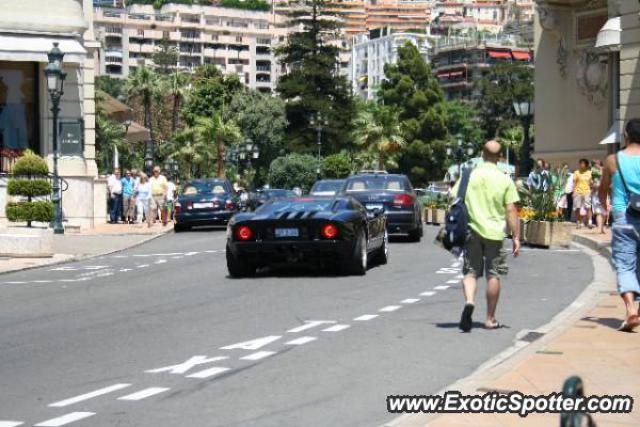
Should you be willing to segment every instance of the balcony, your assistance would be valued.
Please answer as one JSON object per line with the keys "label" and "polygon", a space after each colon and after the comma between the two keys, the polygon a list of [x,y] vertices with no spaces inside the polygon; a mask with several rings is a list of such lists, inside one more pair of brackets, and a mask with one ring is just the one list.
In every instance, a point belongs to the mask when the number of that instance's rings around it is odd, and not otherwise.
{"label": "balcony", "polygon": [[261,73],[260,74],[256,74],[256,83],[271,83],[271,77],[269,74],[265,74]]}
{"label": "balcony", "polygon": [[116,34],[121,36],[123,31],[123,30],[122,26],[108,25],[104,27],[106,35],[107,34]]}
{"label": "balcony", "polygon": [[110,65],[106,65],[105,70],[107,74],[112,75],[122,75],[122,66],[118,64],[108,64]]}
{"label": "balcony", "polygon": [[269,65],[256,65],[256,71],[261,72],[271,73],[271,66]]}

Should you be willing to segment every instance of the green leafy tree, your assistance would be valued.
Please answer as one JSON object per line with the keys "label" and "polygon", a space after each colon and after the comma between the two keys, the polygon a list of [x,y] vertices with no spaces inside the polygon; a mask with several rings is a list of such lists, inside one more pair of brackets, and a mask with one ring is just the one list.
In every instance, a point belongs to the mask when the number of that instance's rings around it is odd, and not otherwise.
{"label": "green leafy tree", "polygon": [[179,166],[179,170],[183,177],[188,180],[198,175],[208,153],[212,151],[212,145],[209,141],[205,141],[201,138],[197,138],[195,129],[188,127],[176,133],[171,141],[169,141],[161,147],[161,154],[168,159],[173,159],[177,161]]}
{"label": "green leafy tree", "polygon": [[458,135],[462,135],[463,141],[475,144],[479,149],[484,141],[484,133],[479,125],[479,113],[477,109],[473,104],[457,101],[451,101],[446,103],[447,123],[447,127],[449,135],[454,138]]}
{"label": "green leafy tree", "polygon": [[189,94],[189,87],[190,77],[187,73],[176,72],[166,75],[164,79],[164,82],[166,93],[170,94],[172,102],[171,115],[171,133],[174,134],[178,128],[180,111],[184,102]]}
{"label": "green leafy tree", "polygon": [[399,122],[399,114],[393,107],[387,106],[382,106],[375,103],[370,103],[366,108],[361,111],[355,123],[355,140],[357,145],[368,151],[372,151],[376,156],[379,170],[386,170],[386,162],[389,157],[399,152],[406,146],[406,142],[403,136],[404,133]]}
{"label": "green leafy tree", "polygon": [[274,188],[289,188],[299,187],[304,191],[308,191],[317,179],[317,170],[319,166],[317,160],[314,156],[307,154],[291,154],[286,156],[276,158],[271,164],[269,172],[269,184]]}
{"label": "green leafy tree", "polygon": [[191,89],[189,98],[184,106],[183,113],[185,119],[189,125],[193,125],[197,117],[212,117],[217,112],[222,110],[224,106],[229,104],[234,95],[242,90],[243,86],[236,75],[224,76],[222,73],[215,65],[208,64],[198,67],[195,71],[192,77]]}
{"label": "green leafy tree", "polygon": [[222,7],[234,8],[238,9],[260,11],[270,11],[271,7],[269,3],[263,0],[221,0],[219,4]]}
{"label": "green leafy tree", "polygon": [[48,169],[47,163],[40,157],[31,151],[27,149],[21,158],[17,160],[13,168],[13,176],[7,184],[7,194],[13,197],[23,198],[19,201],[11,201],[6,204],[5,211],[7,219],[12,222],[26,222],[29,228],[34,221],[45,222],[52,222],[54,215],[53,202],[46,200],[33,200],[41,197],[51,195],[52,187],[47,177]]}
{"label": "green leafy tree", "polygon": [[108,76],[96,76],[95,81],[95,89],[106,93],[115,98],[118,99],[126,96],[125,89],[125,80]]}
{"label": "green leafy tree", "polygon": [[288,67],[289,72],[279,80],[277,89],[281,97],[285,100],[288,124],[287,132],[290,151],[311,153],[314,149],[316,135],[310,124],[310,119],[320,112],[327,123],[323,130],[324,138],[323,147],[324,153],[332,153],[348,147],[352,142],[350,138],[353,120],[356,112],[350,86],[345,77],[340,75],[337,65],[339,52],[338,44],[339,22],[334,13],[329,11],[329,3],[324,0],[299,0],[289,14],[289,25],[302,29],[290,34],[285,45],[278,49],[282,63]]}
{"label": "green leafy tree", "polygon": [[323,160],[322,170],[325,178],[334,179],[340,179],[348,177],[352,171],[352,163],[347,153],[343,152],[326,156]]}
{"label": "green leafy tree", "polygon": [[177,65],[179,57],[179,52],[177,48],[170,45],[169,39],[163,38],[159,43],[152,57],[153,62],[159,69],[163,74],[169,74],[171,69]]}
{"label": "green leafy tree", "polygon": [[[224,163],[225,155],[225,146],[231,144],[238,142],[241,138],[241,134],[240,130],[234,121],[224,119],[221,113],[216,112],[210,117],[197,117],[194,129],[197,141],[203,146],[210,147],[215,147],[215,156],[217,167],[217,177],[221,178],[225,178],[225,167]],[[214,151],[207,150],[207,156]]]}
{"label": "green leafy tree", "polygon": [[151,139],[154,140],[152,114],[153,102],[159,91],[160,84],[158,76],[154,70],[150,67],[142,66],[130,75],[126,83],[126,91],[130,100],[137,100],[142,105],[144,114],[144,126],[150,131]]}

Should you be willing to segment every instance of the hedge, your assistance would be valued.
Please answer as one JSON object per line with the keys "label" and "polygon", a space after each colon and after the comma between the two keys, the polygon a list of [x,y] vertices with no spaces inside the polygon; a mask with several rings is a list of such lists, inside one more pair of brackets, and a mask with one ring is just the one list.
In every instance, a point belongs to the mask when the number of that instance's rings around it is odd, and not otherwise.
{"label": "hedge", "polygon": [[12,196],[16,196],[33,197],[50,195],[52,192],[52,185],[48,180],[40,179],[29,180],[19,179],[13,179],[8,181],[7,189],[7,193]]}
{"label": "hedge", "polygon": [[54,207],[52,201],[34,201],[32,202],[16,202],[7,203],[5,212],[8,220],[13,222],[28,221],[51,222],[54,217]]}
{"label": "hedge", "polygon": [[12,169],[12,173],[17,176],[24,175],[28,176],[33,175],[48,175],[49,171],[48,166],[45,160],[28,149],[21,158],[18,159]]}

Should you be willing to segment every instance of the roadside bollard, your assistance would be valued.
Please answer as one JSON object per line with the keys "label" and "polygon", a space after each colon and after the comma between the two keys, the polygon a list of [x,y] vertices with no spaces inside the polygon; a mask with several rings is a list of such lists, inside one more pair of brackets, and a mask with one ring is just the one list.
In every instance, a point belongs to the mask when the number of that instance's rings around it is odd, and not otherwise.
{"label": "roadside bollard", "polygon": [[[575,411],[571,412],[561,412],[561,422],[560,427],[596,427],[595,423],[590,415],[581,411]],[[584,397],[584,389],[582,379],[577,376],[572,376],[565,380],[562,391],[563,397],[570,397],[574,398],[579,397]]]}

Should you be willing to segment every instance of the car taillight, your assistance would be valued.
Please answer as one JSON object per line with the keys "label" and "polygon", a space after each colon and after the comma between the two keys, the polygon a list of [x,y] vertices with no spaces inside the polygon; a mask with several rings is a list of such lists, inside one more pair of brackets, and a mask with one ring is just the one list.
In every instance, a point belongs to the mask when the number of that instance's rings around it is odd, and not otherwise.
{"label": "car taillight", "polygon": [[181,203],[180,202],[176,202],[175,207],[175,213],[177,214],[181,213],[182,207]]}
{"label": "car taillight", "polygon": [[192,210],[193,208],[193,203],[192,201],[188,201],[186,204],[187,211],[188,210]]}
{"label": "car taillight", "polygon": [[228,210],[232,210],[234,208],[234,204],[232,200],[231,199],[227,199],[225,203],[225,209]]}
{"label": "car taillight", "polygon": [[327,224],[322,227],[321,232],[322,236],[327,239],[335,239],[338,235],[339,231],[337,227],[335,225],[331,224]]}
{"label": "car taillight", "polygon": [[394,197],[394,201],[393,202],[394,206],[406,206],[414,204],[414,197],[410,195],[402,194],[403,195],[398,195]]}
{"label": "car taillight", "polygon": [[246,241],[250,240],[253,236],[253,232],[250,227],[246,226],[241,226],[236,229],[236,238],[241,241]]}

